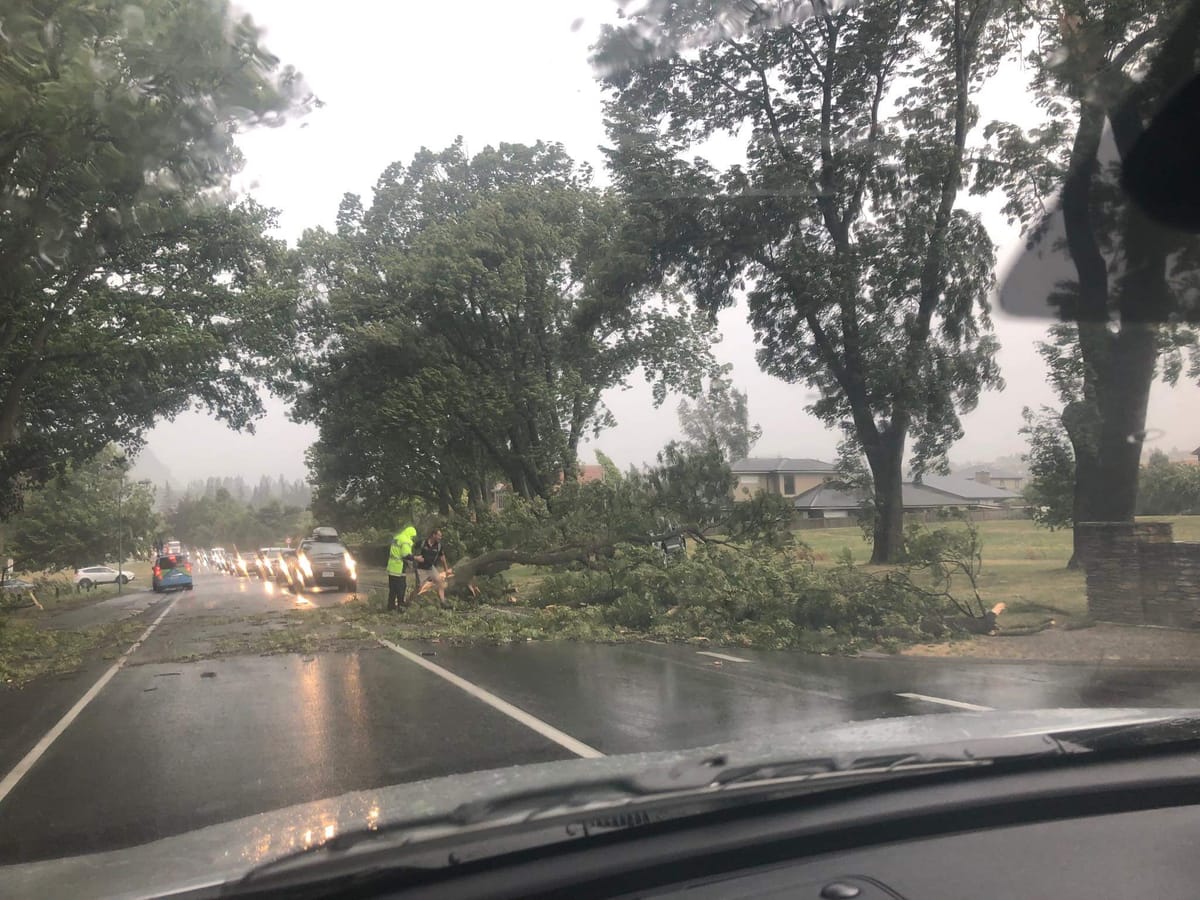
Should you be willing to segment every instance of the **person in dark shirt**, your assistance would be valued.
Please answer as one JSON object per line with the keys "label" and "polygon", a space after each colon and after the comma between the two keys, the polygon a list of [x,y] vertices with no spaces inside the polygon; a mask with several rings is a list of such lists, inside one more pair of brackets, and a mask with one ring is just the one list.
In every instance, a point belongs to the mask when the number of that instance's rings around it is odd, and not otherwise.
{"label": "person in dark shirt", "polygon": [[[440,527],[432,531],[421,544],[417,557],[417,585],[418,589],[427,582],[436,579],[438,575],[437,567],[440,566],[444,574],[448,567],[443,545],[443,534]],[[444,600],[444,578],[439,586],[439,594]]]}

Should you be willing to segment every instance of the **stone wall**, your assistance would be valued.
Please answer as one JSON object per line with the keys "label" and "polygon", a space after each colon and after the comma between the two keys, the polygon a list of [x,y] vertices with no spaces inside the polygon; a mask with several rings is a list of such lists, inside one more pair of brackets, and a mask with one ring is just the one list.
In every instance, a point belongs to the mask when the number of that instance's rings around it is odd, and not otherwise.
{"label": "stone wall", "polygon": [[1098,621],[1183,628],[1200,628],[1200,543],[1172,542],[1172,526],[1168,523],[1147,522],[1143,523],[1080,523],[1080,561],[1085,569],[1089,615]]}

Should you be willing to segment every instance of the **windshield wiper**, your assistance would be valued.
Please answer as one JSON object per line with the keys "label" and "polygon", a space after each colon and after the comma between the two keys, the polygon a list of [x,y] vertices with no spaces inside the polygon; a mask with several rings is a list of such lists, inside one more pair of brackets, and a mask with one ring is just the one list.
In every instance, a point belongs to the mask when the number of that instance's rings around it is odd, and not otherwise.
{"label": "windshield wiper", "polygon": [[[408,849],[419,850],[437,840],[481,837],[518,826],[532,829],[565,826],[557,840],[579,839],[597,831],[630,828],[706,811],[734,799],[747,799],[756,792],[792,796],[893,779],[991,766],[997,757],[1057,756],[1082,750],[1042,734],[1019,738],[971,742],[884,754],[780,759],[738,765],[721,755],[703,758],[691,763],[514,792],[459,805],[444,813],[410,818],[345,833],[258,866],[237,883],[248,888],[339,859],[359,858],[359,851]],[[440,856],[442,866],[458,861],[452,852]]]}

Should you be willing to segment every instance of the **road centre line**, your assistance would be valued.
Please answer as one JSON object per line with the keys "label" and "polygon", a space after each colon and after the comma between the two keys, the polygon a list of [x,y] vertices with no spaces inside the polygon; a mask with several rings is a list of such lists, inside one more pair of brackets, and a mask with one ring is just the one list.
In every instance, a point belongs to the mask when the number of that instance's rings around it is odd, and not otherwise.
{"label": "road centre line", "polygon": [[732,662],[746,663],[750,662],[750,660],[730,655],[709,651],[697,651],[698,655],[703,655],[721,660]]}
{"label": "road centre line", "polygon": [[943,705],[955,708],[973,711],[993,711],[993,707],[980,705],[949,699],[935,697],[918,693],[906,692],[897,692],[896,696],[908,699]]}
{"label": "road centre line", "polygon": [[529,728],[540,735],[579,756],[585,758],[601,758],[605,754],[565,733],[540,719],[467,680],[432,662],[378,635],[361,625],[354,626],[369,634],[381,645],[454,685],[468,694]]}
{"label": "road centre line", "polygon": [[65,714],[57,722],[0,782],[0,804],[58,738],[75,720],[115,675],[121,670],[132,655],[147,639],[171,610],[180,597],[176,596],[139,637]]}

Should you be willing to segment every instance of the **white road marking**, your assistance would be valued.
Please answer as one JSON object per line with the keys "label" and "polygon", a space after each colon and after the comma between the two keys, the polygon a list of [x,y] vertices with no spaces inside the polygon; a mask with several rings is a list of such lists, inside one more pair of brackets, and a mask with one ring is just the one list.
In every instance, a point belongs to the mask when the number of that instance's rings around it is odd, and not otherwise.
{"label": "white road marking", "polygon": [[126,663],[131,656],[151,634],[171,610],[180,597],[176,596],[141,635],[59,720],[0,782],[0,804],[58,738],[73,722]]}
{"label": "white road marking", "polygon": [[583,758],[601,758],[605,754],[565,733],[475,684],[424,658],[379,636],[362,626],[355,626],[372,636],[383,646],[452,684],[472,696],[529,728],[544,737]]}
{"label": "white road marking", "polygon": [[944,705],[955,708],[973,711],[993,711],[993,707],[974,704],[955,700],[936,697],[917,693],[905,692],[899,692],[895,695],[903,698]]}
{"label": "white road marking", "polygon": [[722,660],[731,662],[748,663],[750,660],[730,655],[708,651],[697,651],[698,655],[703,655]]}

